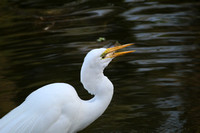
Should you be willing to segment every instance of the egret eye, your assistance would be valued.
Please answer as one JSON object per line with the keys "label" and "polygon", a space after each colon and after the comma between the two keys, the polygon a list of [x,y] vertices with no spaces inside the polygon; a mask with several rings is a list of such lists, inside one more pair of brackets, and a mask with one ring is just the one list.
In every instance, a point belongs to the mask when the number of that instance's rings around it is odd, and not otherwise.
{"label": "egret eye", "polygon": [[104,59],[105,59],[107,55],[110,55],[110,53],[104,52],[105,53],[101,54],[101,58]]}
{"label": "egret eye", "polygon": [[103,59],[107,58],[108,57],[109,57],[115,53],[113,50],[113,52],[109,52],[105,51],[103,54],[102,53],[100,57]]}
{"label": "egret eye", "polygon": [[104,53],[106,52],[102,53],[100,57],[103,59],[106,57],[106,53]]}
{"label": "egret eye", "polygon": [[103,59],[104,59],[109,52],[110,51],[106,50],[99,56]]}

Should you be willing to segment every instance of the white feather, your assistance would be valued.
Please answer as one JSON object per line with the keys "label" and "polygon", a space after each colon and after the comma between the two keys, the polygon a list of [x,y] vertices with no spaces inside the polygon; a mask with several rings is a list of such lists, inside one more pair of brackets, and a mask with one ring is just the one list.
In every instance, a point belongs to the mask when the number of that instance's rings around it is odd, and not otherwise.
{"label": "white feather", "polygon": [[95,94],[95,97],[90,100],[81,100],[78,96],[74,88],[68,84],[62,83],[56,83],[47,85],[37,90],[30,94],[22,104],[3,117],[0,121],[0,133],[73,133],[81,130],[90,124],[102,114],[105,110],[109,104],[112,98],[113,92],[113,86],[107,77],[104,76],[103,71],[112,59],[102,59],[101,55],[106,49],[103,48],[99,49],[93,50],[89,52],[84,61],[81,71],[81,81],[85,87],[90,93]]}

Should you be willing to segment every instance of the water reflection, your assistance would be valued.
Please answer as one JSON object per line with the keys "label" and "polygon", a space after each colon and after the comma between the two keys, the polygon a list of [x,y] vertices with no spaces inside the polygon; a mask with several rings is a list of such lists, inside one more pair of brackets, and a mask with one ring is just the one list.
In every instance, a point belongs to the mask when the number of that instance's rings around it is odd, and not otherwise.
{"label": "water reflection", "polygon": [[79,82],[79,72],[84,56],[90,49],[103,46],[104,45],[95,41],[98,37],[105,37],[109,40],[117,40],[121,43],[136,42],[135,46],[127,49],[136,50],[135,53],[115,59],[105,72],[115,85],[115,94],[111,104],[103,116],[82,132],[145,132],[199,132],[199,113],[200,109],[199,104],[199,59],[199,21],[199,13],[200,5],[198,1],[182,2],[178,1],[148,1],[144,0],[106,1],[93,2],[88,0],[70,1],[44,1],[30,0],[23,2],[18,0],[12,1],[4,0],[0,2],[0,28],[1,32],[0,45],[0,116],[2,116],[10,110],[20,104],[26,96],[36,89],[46,84],[54,82],[67,82],[71,84],[75,87],[82,98],[86,99],[90,97]]}

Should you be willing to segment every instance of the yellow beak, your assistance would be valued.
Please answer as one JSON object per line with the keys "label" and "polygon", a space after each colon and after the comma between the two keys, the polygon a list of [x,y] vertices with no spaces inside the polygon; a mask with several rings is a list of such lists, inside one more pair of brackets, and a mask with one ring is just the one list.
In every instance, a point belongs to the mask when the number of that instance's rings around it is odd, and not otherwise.
{"label": "yellow beak", "polygon": [[[109,48],[105,49],[107,50],[102,54],[102,57],[107,56],[104,58],[112,58],[122,55],[129,53],[135,52],[135,50],[130,51],[118,52],[114,52],[116,51],[123,48],[133,45],[133,43],[129,44],[126,44],[122,45]],[[108,54],[110,54],[110,55],[106,55]],[[112,54],[109,53],[114,53]]]}

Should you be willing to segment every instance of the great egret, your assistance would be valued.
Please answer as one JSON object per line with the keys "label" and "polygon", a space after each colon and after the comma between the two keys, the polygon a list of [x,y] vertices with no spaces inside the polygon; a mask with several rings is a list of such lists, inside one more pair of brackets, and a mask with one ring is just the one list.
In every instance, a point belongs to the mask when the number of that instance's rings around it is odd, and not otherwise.
{"label": "great egret", "polygon": [[134,52],[135,51],[115,52],[115,51],[131,45],[133,44],[127,44],[109,48],[102,48],[91,50],[86,56],[83,63],[81,70],[81,81],[85,89],[90,93],[94,95],[93,99],[87,100],[83,100],[79,98],[75,90],[71,85],[64,83],[55,83],[46,85],[31,93],[22,104],[17,107],[11,111],[0,120],[0,133],[74,133],[79,131],[85,128],[99,117],[105,110],[109,104],[112,98],[113,94],[113,85],[111,82],[103,73],[104,68],[109,64],[114,57],[128,53]]}

